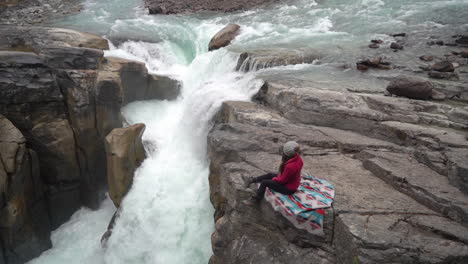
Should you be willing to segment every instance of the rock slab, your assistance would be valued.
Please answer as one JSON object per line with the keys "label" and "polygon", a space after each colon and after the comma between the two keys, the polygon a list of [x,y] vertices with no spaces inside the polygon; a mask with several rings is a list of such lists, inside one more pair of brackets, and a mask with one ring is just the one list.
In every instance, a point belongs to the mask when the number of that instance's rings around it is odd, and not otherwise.
{"label": "rock slab", "polygon": [[118,208],[127,192],[129,191],[132,185],[134,173],[137,168],[145,158],[145,151],[142,142],[142,136],[145,129],[145,124],[136,124],[132,126],[123,128],[117,128],[111,131],[106,137],[107,170],[107,174],[109,189],[109,194],[116,207]]}

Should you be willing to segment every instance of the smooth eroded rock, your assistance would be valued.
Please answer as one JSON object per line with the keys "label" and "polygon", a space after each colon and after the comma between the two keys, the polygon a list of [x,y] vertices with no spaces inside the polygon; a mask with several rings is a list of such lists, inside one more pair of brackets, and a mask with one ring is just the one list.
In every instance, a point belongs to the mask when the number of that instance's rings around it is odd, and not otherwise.
{"label": "smooth eroded rock", "polygon": [[107,169],[109,192],[110,197],[116,206],[119,207],[124,197],[131,187],[135,170],[145,158],[145,153],[141,139],[141,138],[145,129],[145,124],[137,124],[132,126],[123,128],[117,128],[111,131],[106,137]]}
{"label": "smooth eroded rock", "polygon": [[211,51],[224,47],[230,44],[240,32],[240,26],[236,24],[229,24],[222,29],[217,33],[216,33],[210,41],[208,46],[208,50]]}
{"label": "smooth eroded rock", "polygon": [[39,172],[39,161],[35,152],[27,148],[25,138],[19,130],[7,119],[0,114],[0,241],[1,239],[0,248],[2,252],[0,262],[5,263],[24,263],[35,257],[39,256],[41,252],[51,247],[51,242],[49,238],[51,228],[49,215],[46,206],[45,194],[43,184]]}
{"label": "smooth eroded rock", "polygon": [[439,72],[454,72],[454,67],[452,63],[448,61],[444,61],[436,63],[431,66],[431,70]]}
{"label": "smooth eroded rock", "polygon": [[390,93],[399,96],[404,96],[413,99],[420,99],[425,100],[430,98],[432,94],[433,86],[430,82],[422,79],[411,77],[403,76],[399,76],[390,82],[386,89]]}

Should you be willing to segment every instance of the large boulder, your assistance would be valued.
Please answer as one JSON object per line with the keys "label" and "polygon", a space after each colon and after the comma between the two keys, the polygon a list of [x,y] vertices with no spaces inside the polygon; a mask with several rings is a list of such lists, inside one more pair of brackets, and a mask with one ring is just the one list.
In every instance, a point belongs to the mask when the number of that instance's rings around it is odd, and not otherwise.
{"label": "large boulder", "polygon": [[26,147],[26,139],[18,129],[7,119],[0,114],[0,242],[0,252],[0,263],[24,263],[30,259],[38,256],[43,251],[51,247],[51,242],[49,238],[50,232],[50,221],[46,206],[45,193],[39,173],[39,163],[37,155],[34,151]]}
{"label": "large boulder", "polygon": [[110,197],[116,206],[119,207],[124,197],[131,187],[133,180],[134,173],[137,168],[145,158],[145,153],[142,141],[142,136],[145,129],[145,124],[136,124],[132,126],[123,128],[117,128],[111,131],[106,137],[106,149],[108,169],[107,172]]}
{"label": "large boulder", "polygon": [[421,99],[425,100],[431,98],[432,95],[433,85],[428,81],[412,77],[403,76],[399,76],[390,82],[386,89],[389,93],[394,95],[407,97],[413,99]]}
{"label": "large boulder", "polygon": [[240,32],[240,26],[236,24],[229,24],[226,26],[213,36],[209,43],[208,50],[211,51],[224,47],[230,44]]}

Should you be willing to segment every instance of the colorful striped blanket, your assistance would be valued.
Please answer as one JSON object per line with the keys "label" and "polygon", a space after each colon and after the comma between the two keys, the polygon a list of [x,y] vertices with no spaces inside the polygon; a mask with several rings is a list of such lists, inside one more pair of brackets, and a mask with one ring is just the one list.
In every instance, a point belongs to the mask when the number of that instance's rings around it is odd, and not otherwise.
{"label": "colorful striped blanket", "polygon": [[286,195],[267,189],[265,195],[265,199],[271,204],[275,211],[280,213],[298,228],[307,230],[311,234],[323,236],[323,221],[325,213],[324,208],[330,207],[333,202],[335,191],[334,186],[326,180],[314,178],[311,176],[302,176],[301,184],[296,192],[291,195]]}

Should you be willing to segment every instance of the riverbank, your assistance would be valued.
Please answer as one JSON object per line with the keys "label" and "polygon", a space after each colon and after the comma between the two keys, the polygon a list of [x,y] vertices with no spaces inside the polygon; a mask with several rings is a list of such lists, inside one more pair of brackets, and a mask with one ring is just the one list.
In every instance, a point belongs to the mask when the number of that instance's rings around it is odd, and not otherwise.
{"label": "riverbank", "polygon": [[80,12],[83,7],[81,0],[8,0],[0,4],[0,24],[11,25],[35,25],[37,26],[45,23],[65,16],[72,13]]}

